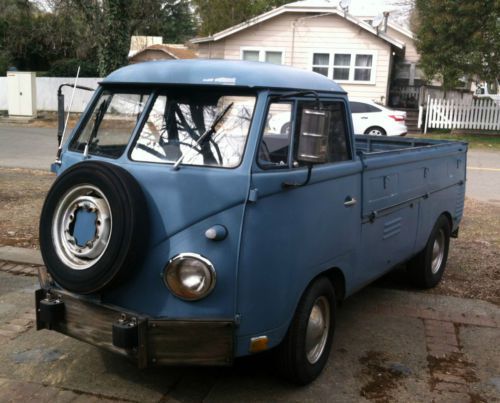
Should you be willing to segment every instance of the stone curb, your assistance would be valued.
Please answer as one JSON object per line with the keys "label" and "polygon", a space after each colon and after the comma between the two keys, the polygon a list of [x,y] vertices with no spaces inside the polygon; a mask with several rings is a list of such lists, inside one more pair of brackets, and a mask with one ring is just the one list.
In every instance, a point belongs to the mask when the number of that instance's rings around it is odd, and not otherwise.
{"label": "stone curb", "polygon": [[44,265],[41,255],[39,250],[23,248],[8,246],[0,246],[0,260],[18,263],[21,264]]}

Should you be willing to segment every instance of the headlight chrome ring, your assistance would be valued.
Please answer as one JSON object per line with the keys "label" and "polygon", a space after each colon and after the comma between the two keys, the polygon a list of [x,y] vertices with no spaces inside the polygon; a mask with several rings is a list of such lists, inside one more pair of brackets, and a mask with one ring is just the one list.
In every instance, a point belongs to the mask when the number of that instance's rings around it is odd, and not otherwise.
{"label": "headlight chrome ring", "polygon": [[204,298],[210,294],[215,286],[216,280],[216,273],[213,265],[207,258],[195,253],[182,253],[173,257],[166,266],[163,273],[163,279],[166,286],[172,294],[181,299],[188,301],[195,301]]}

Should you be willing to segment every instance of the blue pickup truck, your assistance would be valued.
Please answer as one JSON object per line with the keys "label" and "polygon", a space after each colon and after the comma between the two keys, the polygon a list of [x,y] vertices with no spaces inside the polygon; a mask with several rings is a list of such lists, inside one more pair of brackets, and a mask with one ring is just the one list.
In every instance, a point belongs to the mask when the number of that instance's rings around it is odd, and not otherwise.
{"label": "blue pickup truck", "polygon": [[320,75],[288,67],[252,62],[194,60],[143,63],[122,68],[104,78],[53,167],[59,176],[47,195],[40,219],[40,245],[46,269],[40,272],[41,289],[36,292],[37,328],[57,331],[133,359],[141,368],[159,365],[230,365],[235,358],[273,349],[280,372],[297,384],[305,384],[317,378],[330,354],[338,303],[401,263],[406,263],[409,277],[417,287],[429,288],[439,283],[446,266],[450,237],[457,236],[463,211],[466,174],[467,143],[419,139],[354,136],[347,95],[336,83]]}

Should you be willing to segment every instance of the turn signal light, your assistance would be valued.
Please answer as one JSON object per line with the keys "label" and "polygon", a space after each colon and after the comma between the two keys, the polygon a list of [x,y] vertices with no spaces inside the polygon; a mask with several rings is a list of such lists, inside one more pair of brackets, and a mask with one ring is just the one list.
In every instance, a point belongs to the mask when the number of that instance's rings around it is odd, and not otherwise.
{"label": "turn signal light", "polygon": [[254,353],[264,351],[268,349],[268,337],[266,336],[258,336],[260,337],[255,337],[251,338],[249,352]]}

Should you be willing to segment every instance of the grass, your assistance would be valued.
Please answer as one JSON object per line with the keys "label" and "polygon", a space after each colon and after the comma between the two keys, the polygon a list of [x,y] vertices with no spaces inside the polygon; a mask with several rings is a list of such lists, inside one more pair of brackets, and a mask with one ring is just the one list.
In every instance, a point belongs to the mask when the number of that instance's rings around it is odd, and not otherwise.
{"label": "grass", "polygon": [[410,137],[425,138],[441,140],[447,140],[464,141],[469,143],[469,148],[476,149],[486,149],[500,151],[500,135],[495,136],[495,135],[466,134],[453,134],[449,132],[432,132],[432,133],[412,135]]}

